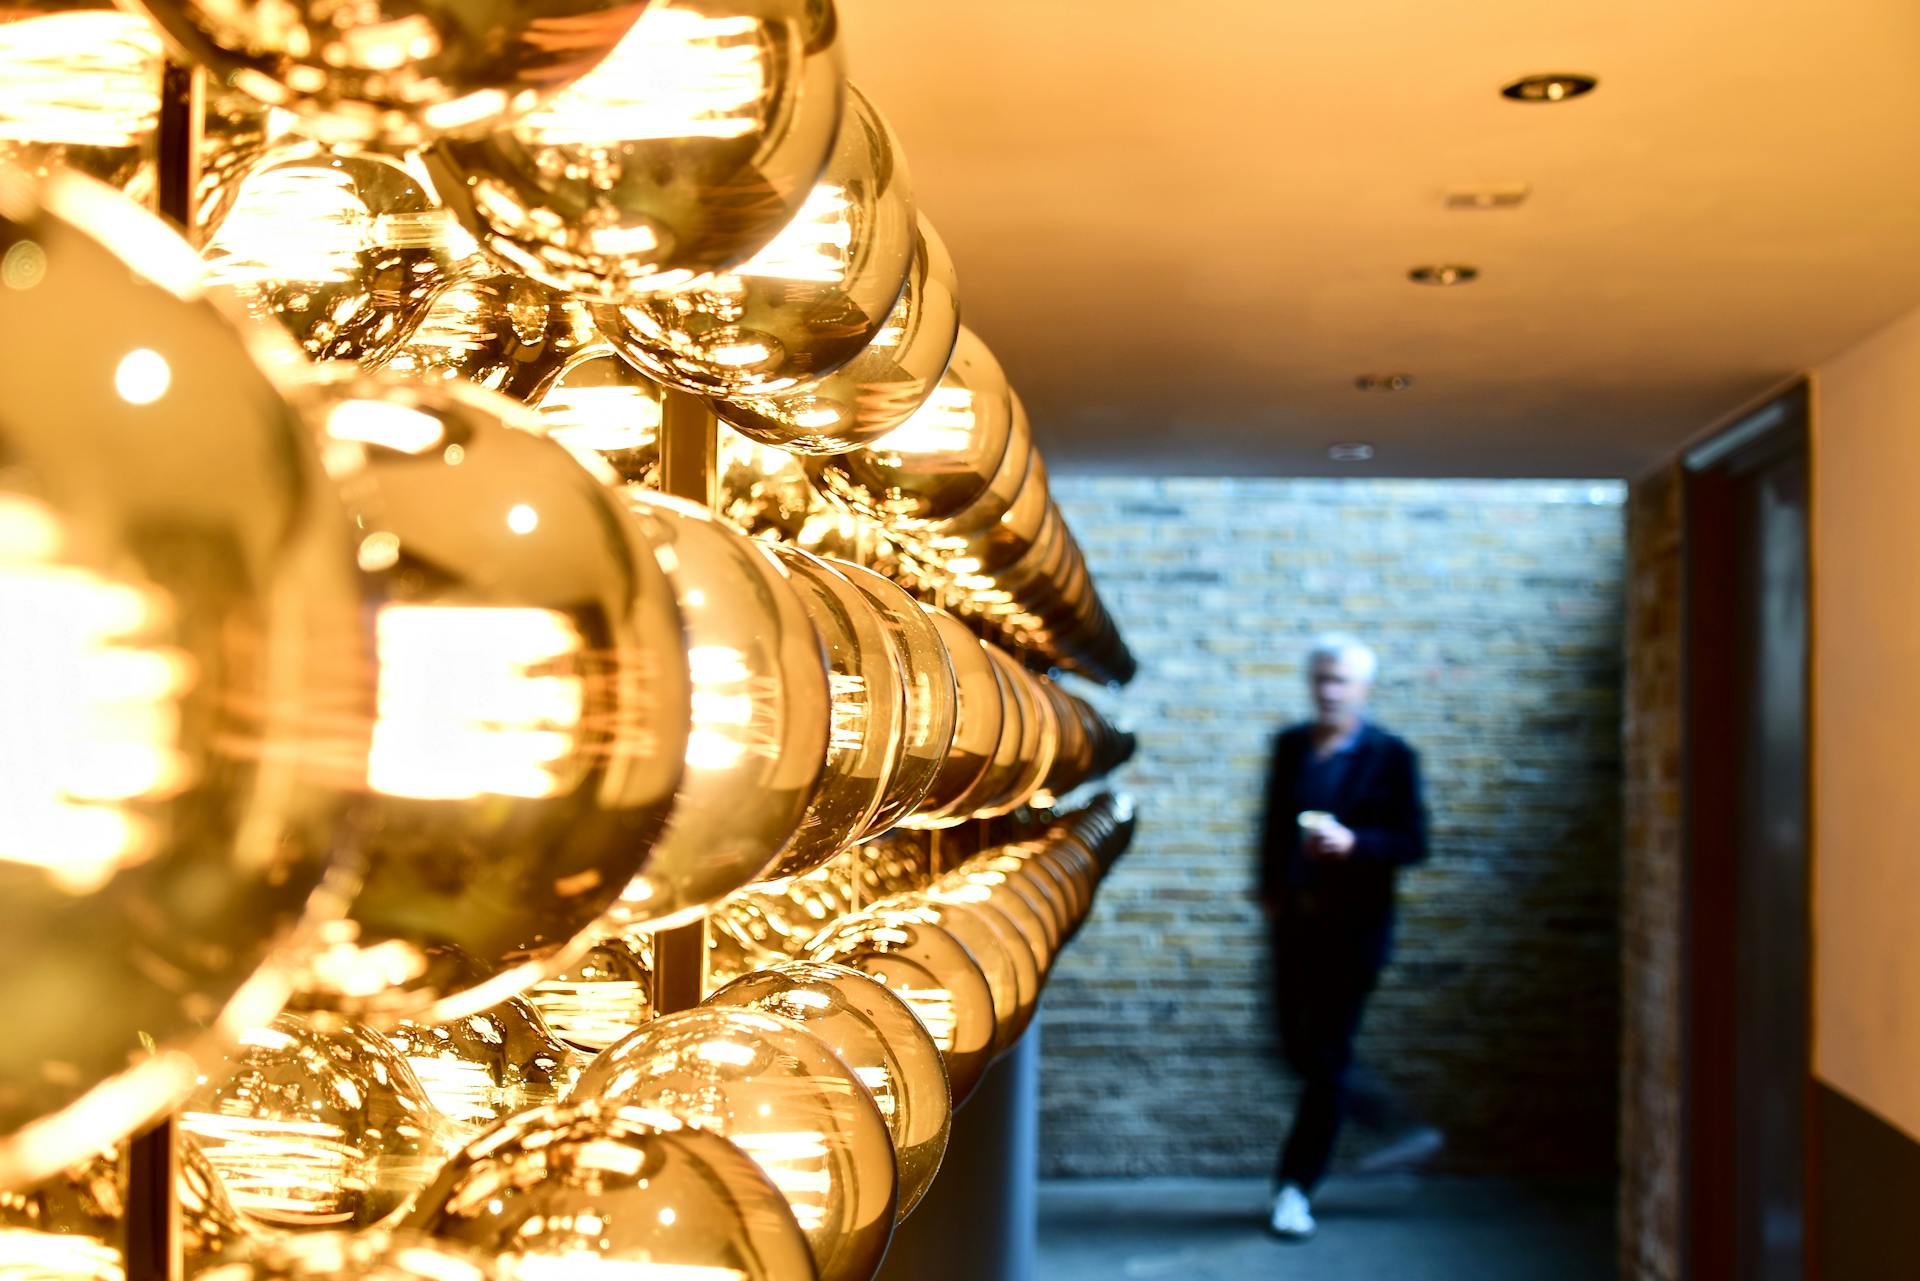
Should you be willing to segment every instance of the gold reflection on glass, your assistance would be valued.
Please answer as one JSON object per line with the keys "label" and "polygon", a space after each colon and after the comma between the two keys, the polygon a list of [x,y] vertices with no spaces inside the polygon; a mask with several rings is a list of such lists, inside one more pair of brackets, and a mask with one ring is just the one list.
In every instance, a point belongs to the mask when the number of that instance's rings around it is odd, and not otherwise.
{"label": "gold reflection on glass", "polygon": [[[51,1179],[25,1190],[0,1193],[0,1274],[10,1278],[66,1278],[73,1274],[57,1269],[44,1274],[35,1272],[33,1252],[23,1255],[12,1247],[30,1233],[74,1242],[76,1259],[88,1258],[87,1243],[110,1252],[116,1269],[126,1228],[127,1200],[123,1149],[109,1148]],[[247,1233],[216,1175],[195,1143],[184,1136],[176,1136],[178,1221],[182,1254],[192,1268],[244,1243]],[[38,1266],[52,1266],[43,1259]]]}
{"label": "gold reflection on glass", "polygon": [[698,1008],[662,1017],[596,1059],[581,1080],[575,1095],[609,1107],[637,1107],[673,1113],[691,1126],[722,1135],[753,1159],[786,1199],[815,1257],[822,1281],[867,1281],[879,1264],[893,1228],[897,1174],[889,1132],[871,1096],[846,1063],[799,1025],[752,1009]]}
{"label": "gold reflection on glass", "polygon": [[966,866],[944,876],[927,892],[935,901],[967,903],[990,903],[1011,923],[1032,955],[1043,984],[1060,945],[1050,916],[1036,894],[1004,873],[985,868]]}
{"label": "gold reflection on glass", "polygon": [[80,4],[67,0],[17,0],[0,10],[0,161],[42,176],[55,167],[69,167],[118,187],[130,187],[151,164],[158,113],[163,52],[158,34],[142,17],[116,11],[108,0]]}
{"label": "gold reflection on glass", "polygon": [[900,670],[878,610],[869,597],[819,559],[793,548],[769,544],[763,549],[784,565],[823,642],[829,666],[830,729],[824,769],[796,833],[779,859],[763,873],[764,879],[780,879],[812,871],[867,831],[888,791],[903,734],[904,694]]}
{"label": "gold reflection on glass", "polygon": [[486,1009],[565,963],[569,951],[648,862],[680,775],[690,696],[677,609],[652,545],[612,493],[555,443],[515,427],[531,418],[506,398],[459,383],[430,383],[346,372],[317,377],[311,393],[325,408],[330,454],[363,535],[362,564],[378,581],[379,700],[368,779],[368,873],[348,917],[302,976],[307,1003],[357,1016],[441,1022]]}
{"label": "gold reflection on glass", "polygon": [[828,168],[792,222],[756,256],[724,273],[703,276],[675,289],[643,294],[598,310],[605,329],[635,364],[664,382],[701,395],[768,394],[814,381],[849,363],[872,341],[900,301],[915,248],[916,228],[906,167],[885,120],[865,97],[851,87]]}
{"label": "gold reflection on glass", "polygon": [[485,1255],[414,1232],[373,1233],[323,1232],[268,1238],[253,1245],[244,1258],[193,1273],[195,1281],[507,1281],[496,1262]]}
{"label": "gold reflection on glass", "polygon": [[460,274],[483,270],[474,241],[439,203],[423,177],[408,162],[371,152],[331,151],[304,142],[271,151],[234,179],[210,214],[203,254],[209,265],[209,279],[234,290],[257,318],[283,325],[311,357],[377,363],[391,355],[421,321],[431,300]]}
{"label": "gold reflection on glass", "polygon": [[475,1249],[497,1259],[501,1275],[511,1281],[814,1281],[808,1246],[782,1196],[755,1162],[720,1135],[697,1130],[659,1111],[548,1107],[513,1118],[465,1148],[424,1195],[408,1221],[440,1240]]}
{"label": "gold reflection on glass", "polygon": [[[43,213],[25,188],[0,176],[0,348],[8,375],[0,447],[0,926],[8,940],[0,986],[27,1012],[0,1046],[0,1186],[49,1176],[130,1132],[192,1083],[190,1059],[277,1010],[285,987],[258,967],[302,915],[341,844],[342,800],[365,769],[373,681],[347,525],[328,490],[306,423],[295,416],[227,315],[197,295],[198,261],[177,235],[120,196],[79,177],[59,175],[42,188]],[[143,402],[125,397],[115,375],[140,350],[165,363],[166,388]]]}
{"label": "gold reflection on glass", "polygon": [[992,994],[980,966],[956,938],[924,917],[875,909],[841,919],[811,944],[806,958],[855,968],[882,982],[920,1018],[945,1057],[956,1107],[965,1102],[979,1082],[992,1058],[997,1030]]}
{"label": "gold reflection on glass", "polygon": [[[942,913],[940,919],[979,957],[983,949],[973,944],[978,930],[983,928],[993,936],[1012,968],[1014,1003],[1010,1024],[1002,1029],[999,1048],[1003,1053],[1023,1035],[1037,1012],[1039,998],[1046,972],[1033,943],[1016,921],[1008,904],[994,897],[982,887],[969,886],[958,889],[930,888],[921,892],[916,902],[940,906]],[[977,918],[978,924],[968,924],[968,917]]]}
{"label": "gold reflection on glass", "polygon": [[431,1179],[456,1141],[458,1130],[438,1112],[404,1058],[379,1033],[355,1023],[327,1032],[305,1019],[283,1015],[270,1025],[247,1033],[225,1063],[205,1074],[179,1114],[179,1126],[202,1148],[234,1207],[249,1221],[280,1229],[367,1228],[391,1219]]}
{"label": "gold reflection on glass", "polygon": [[649,935],[637,934],[629,938],[609,937],[598,939],[587,952],[561,972],[534,985],[527,995],[554,1033],[569,1044],[589,1052],[597,1052],[621,1040],[653,1017],[651,1002],[652,949]]}
{"label": "gold reflection on glass", "polygon": [[946,1150],[953,1110],[945,1067],[938,1046],[908,1007],[884,986],[858,970],[815,962],[789,961],[740,978],[708,996],[705,1005],[755,1008],[799,1023],[834,1050],[871,1094],[893,1138],[899,1181],[896,1221],[905,1219],[930,1186]]}
{"label": "gold reflection on glass", "polygon": [[[968,950],[988,982],[996,1028],[993,1051],[996,1057],[1009,1051],[1030,1022],[1038,996],[1037,969],[1031,962],[1031,954],[1010,927],[999,923],[990,914],[967,905],[945,903],[925,895],[911,894],[875,904],[876,909],[913,913],[948,932]],[[1015,958],[1025,953],[1026,965]]]}
{"label": "gold reflection on glass", "polygon": [[560,1042],[531,1004],[516,998],[483,1012],[440,1024],[400,1023],[385,1036],[413,1071],[438,1111],[455,1124],[476,1132],[518,1113],[562,1099],[584,1069],[587,1057]]}
{"label": "gold reflection on glass", "polygon": [[828,680],[817,634],[785,573],[746,538],[727,529],[700,507],[629,488],[622,493],[658,547],[679,602],[693,687],[691,730],[686,740],[685,769],[663,839],[646,869],[629,884],[602,924],[606,934],[683,922],[756,877],[779,856],[800,823],[823,767],[829,732]]}
{"label": "gold reflection on glass", "polygon": [[949,365],[960,330],[954,264],[941,240],[924,217],[920,221],[905,286],[892,312],[860,353],[830,374],[789,391],[769,394],[738,394],[715,405],[720,416],[737,430],[761,442],[803,454],[832,454],[857,449],[899,428],[928,400]]}
{"label": "gold reflection on glass", "polygon": [[829,156],[840,116],[841,71],[835,12],[826,0],[656,0],[599,67],[545,106],[523,115],[483,140],[448,140],[429,150],[427,160],[464,221],[498,262],[553,288],[617,303],[637,290],[680,287],[700,274],[732,269],[766,246],[797,214]]}
{"label": "gold reflection on glass", "polygon": [[903,679],[905,716],[898,757],[883,804],[867,830],[875,833],[892,827],[922,806],[952,751],[957,726],[958,704],[955,663],[934,621],[905,590],[890,579],[858,564],[837,560],[827,562],[872,600],[892,641]]}
{"label": "gold reflection on glass", "polygon": [[190,58],[209,67],[217,79],[269,104],[299,112],[305,131],[332,141],[384,141],[414,144],[446,132],[472,131],[536,104],[593,68],[616,46],[645,6],[645,0],[364,0],[346,10],[326,0],[134,0]]}
{"label": "gold reflection on glass", "polygon": [[906,826],[947,827],[964,820],[969,813],[961,807],[989,770],[1001,741],[1006,713],[1002,693],[1002,679],[985,646],[955,618],[943,611],[928,609],[927,613],[947,651],[954,670],[957,701],[955,730],[949,750],[935,780],[914,814],[903,821]]}
{"label": "gold reflection on glass", "polygon": [[952,520],[989,492],[1013,434],[1012,394],[998,362],[977,336],[963,326],[945,375],[927,402],[899,427],[857,451],[835,455],[813,465],[816,483],[857,511],[904,529]]}

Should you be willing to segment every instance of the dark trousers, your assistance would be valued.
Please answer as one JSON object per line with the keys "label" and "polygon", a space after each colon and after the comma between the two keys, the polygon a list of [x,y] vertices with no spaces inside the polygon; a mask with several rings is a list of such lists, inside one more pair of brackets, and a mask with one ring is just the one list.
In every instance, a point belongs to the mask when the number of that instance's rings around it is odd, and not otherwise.
{"label": "dark trousers", "polygon": [[1386,958],[1390,924],[1334,914],[1284,913],[1275,923],[1274,950],[1282,1043],[1285,1059],[1303,1083],[1294,1121],[1279,1157],[1276,1179],[1310,1192],[1323,1180],[1331,1160],[1343,1116],[1350,1115],[1372,1127],[1386,1128],[1396,1122],[1399,1110],[1389,1093],[1354,1063],[1353,1048],[1365,1007]]}

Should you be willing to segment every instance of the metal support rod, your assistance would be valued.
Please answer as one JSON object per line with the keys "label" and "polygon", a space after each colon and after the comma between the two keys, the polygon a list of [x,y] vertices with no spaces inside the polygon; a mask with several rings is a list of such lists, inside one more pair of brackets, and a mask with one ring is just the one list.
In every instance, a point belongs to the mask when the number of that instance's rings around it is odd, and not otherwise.
{"label": "metal support rod", "polygon": [[181,64],[169,59],[164,66],[157,127],[155,211],[177,224],[191,243],[197,243],[196,208],[203,137],[205,69]]}
{"label": "metal support rod", "polygon": [[182,1271],[175,1122],[169,1115],[134,1137],[129,1144],[127,1159],[127,1210],[124,1222],[124,1250],[127,1281],[179,1281]]}
{"label": "metal support rod", "polygon": [[[665,393],[661,436],[662,488],[666,494],[711,508],[715,502],[717,469],[717,418],[710,404],[697,396],[670,390]],[[708,943],[705,919],[655,933],[651,1000],[655,1014],[670,1013],[698,1006],[704,995]]]}

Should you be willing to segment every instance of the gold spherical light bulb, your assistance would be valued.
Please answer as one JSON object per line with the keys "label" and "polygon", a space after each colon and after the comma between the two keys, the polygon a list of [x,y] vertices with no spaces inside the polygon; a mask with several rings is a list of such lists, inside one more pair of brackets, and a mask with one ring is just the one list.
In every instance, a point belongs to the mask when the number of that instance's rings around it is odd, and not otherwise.
{"label": "gold spherical light bulb", "polygon": [[[921,551],[946,557],[966,556],[968,539],[996,526],[1004,520],[1026,490],[1031,472],[1036,466],[1045,467],[1033,445],[1030,420],[1018,393],[1009,392],[1011,416],[1007,445],[984,489],[953,515],[912,530],[911,541]],[[1046,493],[1044,477],[1039,492]]]}
{"label": "gold spherical light bulb", "polygon": [[798,459],[789,452],[757,443],[722,424],[718,428],[716,511],[724,520],[754,537],[785,542],[796,542],[812,516],[826,502],[813,487]]}
{"label": "gold spherical light bulb", "polygon": [[408,1222],[442,1242],[490,1255],[511,1281],[566,1281],[603,1276],[648,1281],[688,1278],[725,1278],[729,1281],[816,1281],[808,1246],[783,1197],[754,1161],[720,1135],[697,1129],[659,1111],[572,1106],[543,1108],[511,1119],[459,1152],[420,1199]]}
{"label": "gold spherical light bulb", "polygon": [[529,404],[537,402],[548,387],[600,339],[587,308],[562,294],[511,273],[490,272],[459,277],[434,294],[403,343],[384,361],[365,360],[362,364],[429,380],[462,380]]}
{"label": "gold spherical light bulb", "polygon": [[[1038,1010],[1038,1002],[1046,978],[1046,965],[1033,936],[1015,920],[1015,908],[1002,897],[996,900],[984,887],[971,886],[955,889],[932,886],[921,892],[919,901],[940,905],[946,911],[959,916],[978,916],[1004,949],[1013,970],[1016,1008],[1010,1035],[1001,1049],[1009,1048],[1026,1032]],[[953,932],[974,951],[965,926]]]}
{"label": "gold spherical light bulb", "polygon": [[692,728],[686,739],[685,770],[660,846],[645,871],[628,886],[603,921],[603,932],[617,933],[643,925],[655,929],[685,922],[763,873],[783,852],[806,812],[827,755],[830,707],[826,669],[818,635],[786,573],[751,542],[693,504],[629,489],[622,494],[661,549],[681,610],[693,687]]}
{"label": "gold spherical light bulb", "polygon": [[1011,927],[968,905],[947,903],[923,893],[909,893],[873,904],[875,909],[916,914],[950,934],[968,950],[988,982],[996,1028],[993,1049],[995,1058],[1011,1049],[1032,1018],[1039,995],[1037,967],[1033,964],[1030,952]]}
{"label": "gold spherical light bulb", "polygon": [[604,936],[562,971],[532,986],[527,997],[557,1036],[570,1045],[593,1054],[621,1040],[653,1017],[651,995],[652,949],[649,935]]}
{"label": "gold spherical light bulb", "polygon": [[663,1016],[597,1058],[576,1088],[576,1097],[613,1108],[636,1107],[673,1113],[691,1126],[722,1135],[755,1160],[785,1197],[813,1253],[822,1281],[866,1281],[878,1266],[893,1229],[898,1176],[889,1132],[872,1097],[847,1064],[802,1026],[758,1010],[704,1007]]}
{"label": "gold spherical light bulb", "polygon": [[827,455],[858,449],[896,430],[927,402],[947,369],[960,333],[956,274],[950,253],[925,218],[921,217],[904,289],[888,318],[859,353],[833,373],[788,391],[765,394],[739,393],[715,405],[720,417],[740,432],[766,444],[805,455]]}
{"label": "gold spherical light bulb", "polygon": [[814,870],[867,831],[886,794],[899,753],[905,707],[901,674],[878,610],[864,593],[820,560],[794,548],[763,543],[763,550],[788,570],[793,587],[808,610],[827,652],[832,719],[824,769],[795,836],[780,857],[763,874],[763,879],[782,879]]}
{"label": "gold spherical light bulb", "polygon": [[856,451],[825,458],[814,464],[815,482],[857,511],[904,529],[932,525],[958,516],[990,490],[1013,435],[1012,393],[999,363],[978,336],[963,326],[946,373],[929,399],[900,426]]}
{"label": "gold spherical light bulb", "polygon": [[842,919],[818,936],[807,950],[806,959],[849,966],[880,980],[915,1012],[940,1048],[946,1062],[956,1108],[965,1102],[979,1083],[992,1059],[997,1029],[991,989],[978,963],[954,936],[922,916],[871,909]]}
{"label": "gold spherical light bulb", "polygon": [[109,0],[18,0],[0,12],[0,162],[41,177],[59,168],[72,169],[122,189],[151,183],[164,51],[158,33],[144,17],[118,11]]}
{"label": "gold spherical light bulb", "polygon": [[705,396],[764,395],[810,383],[846,365],[872,342],[901,299],[916,245],[917,231],[905,161],[883,117],[865,96],[849,85],[836,142],[824,173],[791,223],[751,259],[724,272],[702,276],[674,289],[642,293],[598,310],[603,326],[635,364],[668,385]]}
{"label": "gold spherical light bulb", "polygon": [[738,266],[767,245],[798,213],[830,155],[840,118],[842,75],[836,15],[829,0],[654,0],[626,37],[596,69],[551,101],[480,139],[443,141],[425,155],[455,209],[500,264],[559,290],[617,303],[636,291],[678,287],[697,276]]}
{"label": "gold spherical light bulb", "polygon": [[881,620],[893,642],[904,685],[905,719],[899,757],[882,804],[868,831],[879,832],[895,826],[923,804],[952,750],[959,711],[954,661],[933,620],[906,591],[890,579],[863,566],[840,560],[827,562],[869,597],[879,610]]}
{"label": "gold spherical light bulb", "polygon": [[[67,1270],[50,1267],[44,1274],[33,1271],[35,1250],[16,1250],[16,1241],[29,1235],[92,1243],[112,1256],[116,1271],[127,1225],[128,1194],[123,1146],[104,1149],[53,1178],[23,1190],[0,1193],[0,1270],[10,1277],[68,1278]],[[199,1147],[184,1136],[176,1136],[175,1188],[181,1253],[192,1269],[246,1243],[248,1231]],[[81,1247],[75,1254],[82,1259],[93,1252]]]}
{"label": "gold spherical light bulb", "polygon": [[197,1143],[218,1175],[233,1206],[250,1222],[273,1229],[369,1228],[392,1219],[431,1180],[460,1133],[435,1107],[405,1059],[375,1030],[353,1022],[328,1031],[298,1016],[285,1015],[242,1036],[239,1046],[194,1089],[177,1118],[180,1129]]}
{"label": "gold spherical light bulb", "polygon": [[362,529],[360,564],[374,576],[380,686],[366,801],[368,872],[341,929],[301,975],[305,1004],[364,1017],[442,1022],[489,1008],[565,963],[625,887],[646,869],[681,774],[691,690],[673,589],[642,526],[627,516],[616,496],[563,449],[528,429],[527,412],[503,397],[468,386],[334,370],[315,376],[309,391],[324,417],[329,460]]}
{"label": "gold spherical light bulb", "polygon": [[211,280],[236,292],[257,319],[283,325],[312,359],[379,363],[393,354],[423,319],[433,298],[461,274],[483,270],[476,243],[440,204],[413,162],[369,152],[335,151],[298,141],[267,153],[235,178],[210,213],[203,250]]}
{"label": "gold spherical light bulb", "polygon": [[947,1149],[953,1106],[943,1058],[928,1032],[905,1003],[867,975],[847,967],[792,960],[740,977],[707,997],[708,1006],[754,1008],[801,1024],[837,1054],[871,1093],[893,1139],[899,1184],[896,1221],[905,1220],[929,1188]]}
{"label": "gold spherical light bulb", "polygon": [[585,1068],[586,1056],[561,1042],[530,1003],[516,997],[486,1011],[438,1024],[401,1023],[386,1033],[387,1040],[411,1068],[439,1112],[455,1124],[475,1133],[511,1116],[562,1099]]}
{"label": "gold spherical light bulb", "polygon": [[961,806],[990,769],[1001,742],[1006,712],[1001,691],[1002,679],[984,645],[961,623],[945,611],[928,609],[927,613],[946,649],[955,674],[956,700],[955,730],[948,753],[931,787],[911,815],[901,821],[909,827],[938,827],[954,825],[967,817]]}
{"label": "gold spherical light bulb", "polygon": [[1010,795],[981,811],[979,817],[997,817],[1027,803],[1039,790],[1051,767],[1059,746],[1059,730],[1056,709],[1040,688],[1040,680],[1007,658],[1006,669],[1022,712],[1022,734],[1018,749],[1021,766],[1009,788]]}
{"label": "gold spherical light bulb", "polygon": [[859,893],[855,871],[856,850],[845,851],[814,871],[771,886],[755,886],[720,902],[710,920],[739,940],[743,951],[787,959],[798,957],[809,942],[829,924],[854,910]]}
{"label": "gold spherical light bulb", "polygon": [[148,15],[189,58],[208,67],[217,79],[270,105],[298,112],[308,133],[334,141],[374,141],[413,145],[449,131],[475,131],[511,114],[525,111],[591,70],[620,42],[645,6],[645,0],[369,0],[348,10],[321,0],[129,0]]}
{"label": "gold spherical light bulb", "polygon": [[1043,983],[1061,944],[1058,928],[1039,894],[1004,872],[969,864],[943,877],[933,885],[932,893],[962,902],[989,901],[1010,920],[1033,955]]}
{"label": "gold spherical light bulb", "polygon": [[976,784],[954,807],[955,816],[968,819],[992,812],[1003,812],[1003,804],[1014,800],[1016,788],[1025,765],[1023,750],[1033,737],[1029,730],[1030,717],[1019,693],[1013,664],[996,645],[982,643],[994,671],[996,684],[1002,703],[1001,732],[988,766]]}
{"label": "gold spherical light bulb", "polygon": [[1047,916],[1054,941],[1055,950],[1071,936],[1077,923],[1069,891],[1053,876],[1040,867],[1032,865],[1030,859],[1000,848],[977,860],[976,865],[984,869],[1004,873],[1016,884],[1028,890]]}
{"label": "gold spherical light bulb", "polygon": [[931,880],[932,858],[929,839],[925,833],[905,829],[886,834],[862,844],[852,851],[860,886],[860,899],[864,904],[925,889]]}
{"label": "gold spherical light bulb", "polygon": [[192,1085],[193,1059],[278,1010],[285,979],[262,964],[302,917],[342,843],[344,800],[364,775],[372,701],[371,636],[361,613],[347,520],[326,482],[308,427],[267,372],[285,348],[262,351],[200,290],[201,264],[174,232],[105,186],[58,174],[35,193],[0,175],[0,372],[7,384],[0,451],[0,775],[0,921],[9,939],[0,984],[31,1016],[0,1045],[0,1187],[51,1175],[132,1131]]}
{"label": "gold spherical light bulb", "polygon": [[194,1281],[506,1281],[494,1260],[486,1255],[412,1231],[357,1233],[340,1231],[273,1237],[256,1242],[242,1257],[194,1272]]}

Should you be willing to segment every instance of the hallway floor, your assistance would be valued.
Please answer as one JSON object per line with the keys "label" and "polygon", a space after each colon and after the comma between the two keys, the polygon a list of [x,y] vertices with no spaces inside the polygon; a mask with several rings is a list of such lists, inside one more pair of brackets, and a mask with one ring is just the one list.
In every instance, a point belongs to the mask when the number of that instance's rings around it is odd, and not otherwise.
{"label": "hallway floor", "polygon": [[1314,1203],[1320,1230],[1310,1242],[1295,1245],[1277,1240],[1264,1228],[1269,1193],[1264,1180],[1055,1181],[1040,1187],[1040,1281],[1288,1281],[1609,1281],[1615,1275],[1613,1207],[1606,1187],[1449,1178],[1379,1177],[1331,1181]]}

